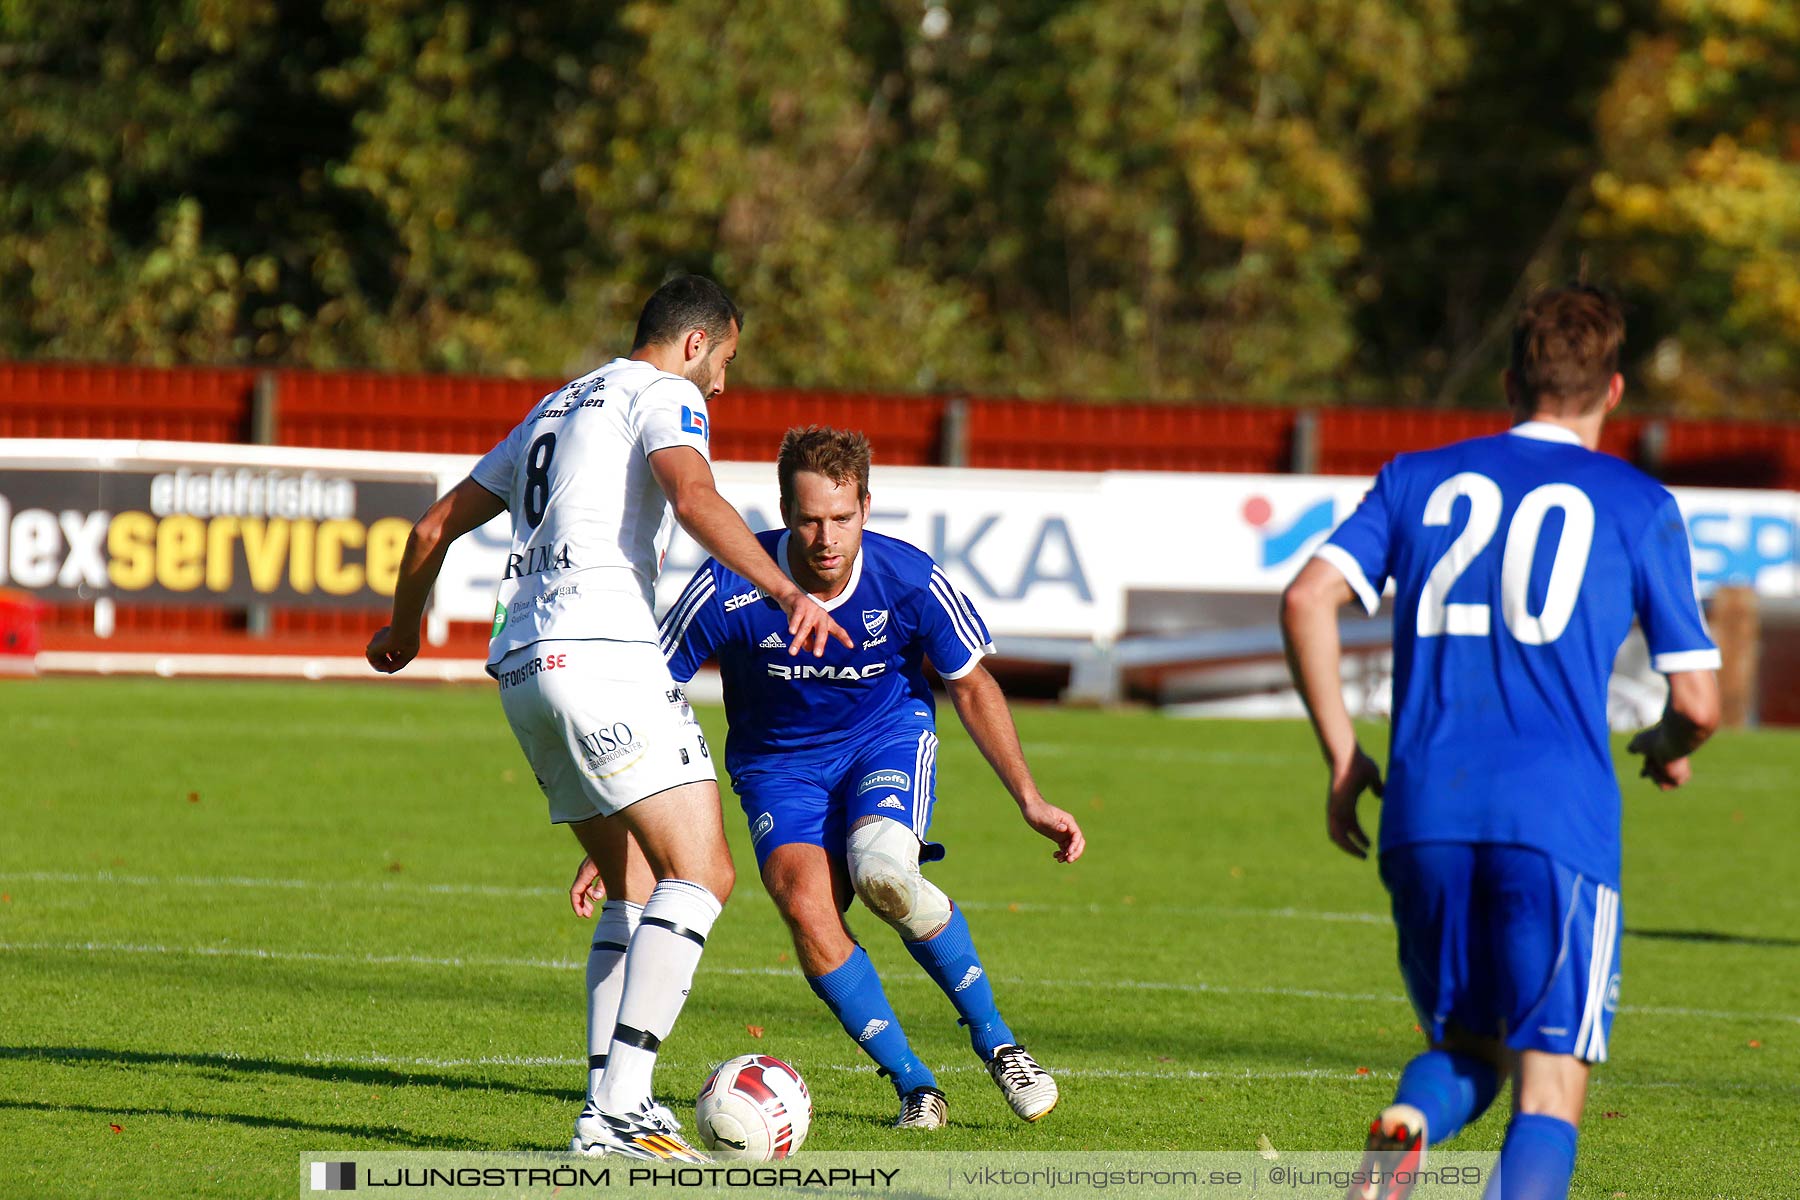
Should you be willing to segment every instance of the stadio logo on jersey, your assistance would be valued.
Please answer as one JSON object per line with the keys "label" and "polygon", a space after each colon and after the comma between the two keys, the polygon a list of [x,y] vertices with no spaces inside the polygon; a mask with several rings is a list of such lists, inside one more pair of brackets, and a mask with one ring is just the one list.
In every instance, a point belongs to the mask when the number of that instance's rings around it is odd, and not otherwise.
{"label": "stadio logo on jersey", "polygon": [[578,740],[583,756],[584,767],[589,774],[598,774],[608,767],[616,768],[609,775],[621,770],[644,751],[645,744],[642,738],[636,736],[628,725],[621,721],[592,732],[581,734]]}
{"label": "stadio logo on jersey", "polygon": [[758,589],[754,588],[747,592],[734,595],[726,599],[723,604],[724,612],[729,613],[763,598],[763,593]]}

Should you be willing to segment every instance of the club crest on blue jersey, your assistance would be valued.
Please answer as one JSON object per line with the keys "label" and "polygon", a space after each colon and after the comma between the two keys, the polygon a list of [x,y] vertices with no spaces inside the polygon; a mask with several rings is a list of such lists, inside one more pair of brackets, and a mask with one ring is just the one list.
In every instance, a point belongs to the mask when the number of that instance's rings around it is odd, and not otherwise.
{"label": "club crest on blue jersey", "polygon": [[889,619],[888,609],[864,609],[861,614],[866,628],[871,638],[880,637],[887,627]]}

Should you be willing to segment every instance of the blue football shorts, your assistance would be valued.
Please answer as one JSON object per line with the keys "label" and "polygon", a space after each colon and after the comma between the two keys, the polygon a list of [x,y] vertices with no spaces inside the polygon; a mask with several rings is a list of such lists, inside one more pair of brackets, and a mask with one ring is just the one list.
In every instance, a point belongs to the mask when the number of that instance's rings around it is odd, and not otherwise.
{"label": "blue football shorts", "polygon": [[943,857],[943,847],[924,841],[935,801],[936,735],[929,730],[913,730],[876,739],[829,755],[785,755],[747,766],[732,775],[732,784],[747,819],[759,870],[776,847],[793,843],[819,845],[838,858],[844,857],[848,829],[868,815],[883,817],[905,825],[922,841],[921,860],[927,862]]}
{"label": "blue football shorts", "polygon": [[1435,1045],[1452,1025],[1475,1036],[1503,1038],[1509,1048],[1574,1056],[1588,1062],[1603,1062],[1619,996],[1621,908],[1618,890],[1585,877],[1538,850],[1514,845],[1441,842],[1402,845],[1380,855],[1380,874],[1391,895],[1402,975],[1422,1028]]}

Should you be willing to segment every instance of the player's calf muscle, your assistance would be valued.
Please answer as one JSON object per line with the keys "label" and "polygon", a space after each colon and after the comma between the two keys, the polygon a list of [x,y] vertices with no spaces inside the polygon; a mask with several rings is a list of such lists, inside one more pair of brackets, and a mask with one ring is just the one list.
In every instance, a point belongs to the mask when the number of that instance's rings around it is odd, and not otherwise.
{"label": "player's calf muscle", "polygon": [[825,974],[843,964],[853,950],[854,942],[842,918],[833,890],[831,861],[822,848],[795,842],[775,848],[764,863],[761,879],[789,930],[802,970],[811,977]]}
{"label": "player's calf muscle", "polygon": [[1585,1102],[1585,1095],[1591,1068],[1589,1064],[1571,1055],[1551,1054],[1539,1051],[1522,1051],[1519,1056],[1515,1103],[1517,1112],[1555,1117],[1574,1125],[1579,1125]]}

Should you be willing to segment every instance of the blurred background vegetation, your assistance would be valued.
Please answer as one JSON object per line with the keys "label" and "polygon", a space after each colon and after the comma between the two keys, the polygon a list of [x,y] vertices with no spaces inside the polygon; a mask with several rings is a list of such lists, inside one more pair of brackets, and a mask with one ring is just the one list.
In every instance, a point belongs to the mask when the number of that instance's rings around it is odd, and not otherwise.
{"label": "blurred background vegetation", "polygon": [[558,376],[623,349],[644,293],[676,269],[715,274],[749,310],[740,378],[749,383],[1068,396],[1436,405],[1493,404],[1510,307],[1536,284],[1567,279],[1580,260],[1629,299],[1634,399],[1657,409],[1708,415],[1800,414],[1800,9],[1787,0],[923,0],[463,0],[0,0],[0,357],[176,363],[274,363]]}

